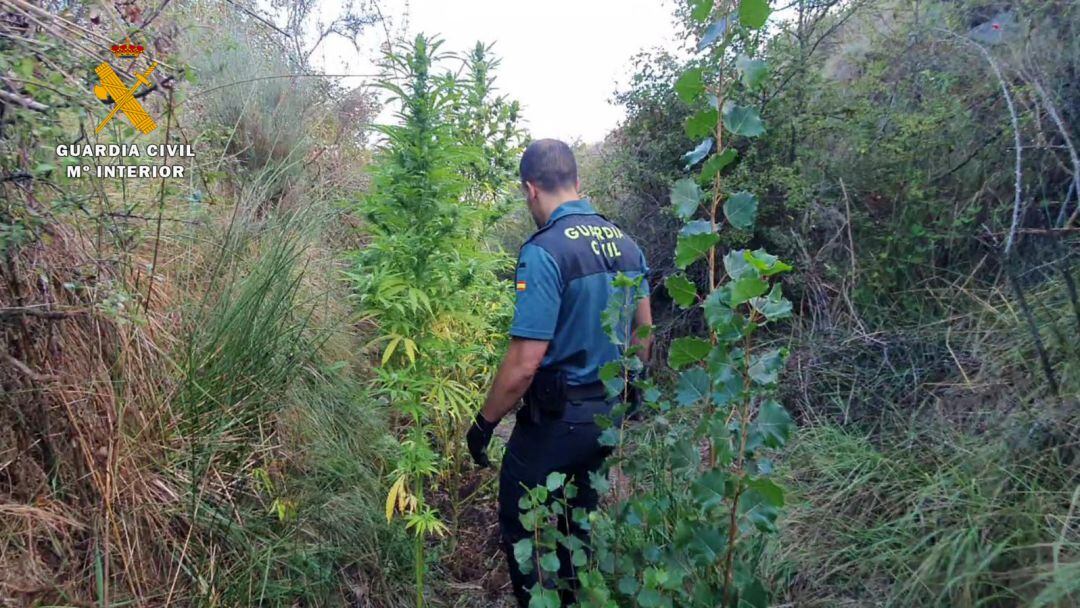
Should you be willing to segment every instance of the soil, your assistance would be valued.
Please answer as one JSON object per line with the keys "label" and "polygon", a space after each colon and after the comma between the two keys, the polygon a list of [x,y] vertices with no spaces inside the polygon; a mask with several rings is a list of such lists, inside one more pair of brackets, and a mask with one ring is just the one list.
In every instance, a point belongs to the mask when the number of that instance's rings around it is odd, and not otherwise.
{"label": "soil", "polygon": [[[500,548],[495,491],[497,470],[492,468],[480,470],[472,468],[466,474],[459,489],[459,509],[455,538],[436,541],[436,547],[444,547],[441,562],[440,603],[449,607],[511,608],[514,604],[505,558]],[[448,520],[454,511],[446,493],[428,498]]]}

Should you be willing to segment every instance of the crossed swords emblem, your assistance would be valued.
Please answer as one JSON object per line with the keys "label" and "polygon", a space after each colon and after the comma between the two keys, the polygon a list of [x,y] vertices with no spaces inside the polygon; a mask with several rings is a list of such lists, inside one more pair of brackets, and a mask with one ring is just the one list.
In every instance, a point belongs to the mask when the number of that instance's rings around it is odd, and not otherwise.
{"label": "crossed swords emblem", "polygon": [[105,126],[114,118],[117,112],[121,112],[127,117],[134,127],[144,134],[154,130],[158,126],[134,96],[135,92],[142,86],[151,86],[149,79],[150,74],[155,70],[158,62],[153,62],[145,72],[136,72],[135,76],[137,80],[130,88],[126,87],[113,69],[108,63],[102,62],[95,70],[101,83],[94,86],[94,92],[97,97],[104,101],[111,97],[115,106],[96,128],[96,133],[100,133]]}

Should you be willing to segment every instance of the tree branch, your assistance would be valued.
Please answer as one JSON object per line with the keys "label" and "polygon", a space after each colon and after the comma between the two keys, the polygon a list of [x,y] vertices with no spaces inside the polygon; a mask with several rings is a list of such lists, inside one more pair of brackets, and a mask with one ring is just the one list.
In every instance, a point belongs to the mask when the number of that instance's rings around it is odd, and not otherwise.
{"label": "tree branch", "polygon": [[17,95],[0,89],[0,100],[19,105],[27,109],[44,113],[49,110],[49,106],[37,102],[30,98]]}

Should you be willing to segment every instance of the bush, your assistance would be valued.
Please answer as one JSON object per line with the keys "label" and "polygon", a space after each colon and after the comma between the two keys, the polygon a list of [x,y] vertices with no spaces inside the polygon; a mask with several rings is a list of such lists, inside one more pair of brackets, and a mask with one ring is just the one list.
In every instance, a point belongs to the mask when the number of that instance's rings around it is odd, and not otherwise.
{"label": "bush", "polygon": [[[386,471],[392,445],[374,399],[360,388],[361,367],[341,365],[342,353],[358,351],[347,322],[328,236],[342,216],[330,209],[342,186],[308,156],[328,128],[284,117],[304,115],[300,89],[245,87],[246,96],[210,90],[238,79],[295,69],[242,24],[226,19],[201,23],[210,49],[232,44],[219,65],[204,64],[199,97],[182,81],[164,79],[143,102],[156,117],[165,98],[174,100],[169,127],[159,128],[138,143],[193,143],[201,162],[187,166],[191,181],[110,183],[91,179],[69,180],[55,166],[55,143],[69,143],[75,132],[92,133],[98,109],[81,106],[86,90],[70,87],[64,75],[92,74],[93,63],[70,49],[85,42],[47,12],[22,21],[18,8],[4,7],[4,26],[25,27],[27,39],[2,39],[4,69],[18,64],[21,77],[48,84],[26,92],[48,102],[44,112],[3,102],[0,161],[5,173],[26,173],[27,178],[0,181],[0,332],[8,358],[0,367],[0,462],[4,490],[0,514],[0,603],[39,604],[327,605],[360,602],[364,593],[377,593],[393,607],[407,544],[403,534],[385,525],[377,487]],[[157,17],[152,34],[155,57],[177,66],[184,58],[167,54],[180,17],[171,4]],[[64,17],[80,23],[79,31],[118,35],[77,4]],[[315,194],[298,205],[279,205],[293,178]],[[116,119],[97,141],[104,144],[126,139],[124,121]],[[248,170],[232,178],[215,161],[241,155]],[[362,158],[352,141],[338,155]],[[310,79],[315,91],[325,91],[325,80]]]}
{"label": "bush", "polygon": [[189,545],[190,571],[199,573],[195,593],[203,602],[245,605],[344,602],[351,592],[344,572],[363,585],[393,596],[399,590],[397,580],[408,561],[406,538],[383,522],[378,488],[390,465],[394,450],[373,398],[363,391],[348,368],[328,359],[332,352],[327,342],[340,323],[341,311],[316,310],[327,305],[309,275],[311,246],[329,220],[317,207],[302,214],[256,223],[240,223],[225,230],[220,246],[194,275],[200,277],[202,298],[185,306],[184,341],[176,356],[181,375],[173,405],[179,446],[167,469],[187,486],[183,515],[197,530]]}
{"label": "bush", "polygon": [[1080,545],[1068,522],[1077,504],[1077,476],[1044,459],[1046,452],[1018,453],[1003,441],[940,428],[914,427],[909,433],[872,438],[827,424],[803,429],[781,467],[793,490],[792,505],[781,537],[769,553],[767,566],[785,590],[784,599],[797,604],[871,603],[890,606],[1067,605],[1080,591],[1075,574]]}

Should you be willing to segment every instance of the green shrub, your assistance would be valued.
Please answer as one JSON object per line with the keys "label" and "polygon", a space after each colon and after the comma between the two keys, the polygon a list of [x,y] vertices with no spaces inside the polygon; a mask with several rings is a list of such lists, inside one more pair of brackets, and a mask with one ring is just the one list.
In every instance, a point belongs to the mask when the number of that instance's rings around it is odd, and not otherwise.
{"label": "green shrub", "polygon": [[294,605],[298,600],[318,604],[344,603],[348,588],[346,573],[393,596],[397,590],[396,574],[409,560],[404,536],[383,522],[379,487],[393,454],[386,427],[373,401],[351,376],[348,367],[330,365],[321,348],[338,319],[318,320],[305,272],[315,218],[308,214],[253,224],[232,225],[222,243],[220,256],[206,262],[206,298],[188,304],[186,342],[177,360],[183,377],[173,402],[180,419],[177,429],[185,449],[174,455],[175,474],[188,482],[184,516],[194,524],[189,573],[200,601],[207,604],[244,605]]}
{"label": "green shrub", "polygon": [[[760,558],[766,535],[777,532],[777,520],[785,504],[784,489],[773,481],[773,453],[784,447],[794,427],[790,414],[774,397],[788,351],[767,339],[776,323],[792,316],[792,303],[783,297],[779,276],[793,268],[763,250],[733,249],[723,256],[719,250],[720,232],[753,230],[759,205],[754,193],[729,190],[726,170],[741,153],[736,146],[765,132],[757,110],[737,102],[754,89],[764,63],[741,56],[735,73],[719,73],[699,68],[686,69],[675,81],[675,93],[695,110],[684,126],[700,143],[680,157],[687,175],[670,188],[670,204],[683,225],[675,241],[674,263],[682,272],[700,262],[706,269],[703,290],[683,272],[669,274],[663,285],[678,307],[701,312],[708,330],[675,339],[666,360],[676,379],[672,386],[641,379],[640,345],[631,343],[631,335],[647,339],[653,327],[632,328],[628,312],[636,309],[643,277],[616,276],[613,285],[621,297],[612,297],[601,321],[611,341],[622,346],[623,357],[604,366],[599,373],[611,396],[623,394],[630,383],[639,391],[647,422],[625,430],[616,422],[628,415],[630,404],[615,405],[610,416],[598,417],[599,443],[612,449],[607,465],[618,468],[621,479],[612,485],[605,471],[577,481],[604,495],[614,489],[611,504],[595,513],[569,509],[568,502],[580,488],[556,471],[521,500],[521,524],[534,534],[514,544],[514,555],[523,571],[536,570],[539,581],[531,588],[532,605],[557,608],[576,583],[575,605],[602,608],[614,606],[671,607],[768,606],[771,593],[761,575]],[[743,0],[735,5],[690,2],[695,19],[704,28],[698,47],[717,59],[747,50],[771,10],[766,0]],[[588,544],[552,524],[560,516],[593,533]],[[565,558],[569,560],[576,580],[555,579]]]}
{"label": "green shrub", "polygon": [[792,489],[792,505],[779,541],[771,548],[766,561],[787,601],[802,604],[872,603],[891,606],[1068,605],[1080,592],[1075,574],[1080,545],[1067,520],[1077,507],[1076,474],[1045,461],[1046,451],[1020,455],[1003,441],[945,429],[914,428],[908,433],[874,438],[827,424],[804,429],[782,461],[781,471]]}

